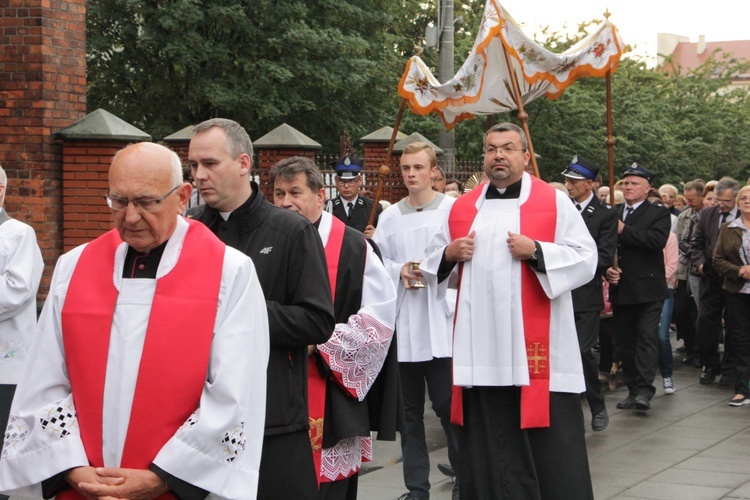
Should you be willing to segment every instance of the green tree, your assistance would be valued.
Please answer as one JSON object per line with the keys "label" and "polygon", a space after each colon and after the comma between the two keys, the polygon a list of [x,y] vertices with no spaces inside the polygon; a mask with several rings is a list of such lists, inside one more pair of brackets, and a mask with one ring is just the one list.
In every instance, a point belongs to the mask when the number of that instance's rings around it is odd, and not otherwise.
{"label": "green tree", "polygon": [[332,149],[343,130],[354,135],[371,131],[371,123],[391,120],[395,116],[394,93],[403,62],[396,48],[403,42],[393,24],[402,4],[396,0],[320,0],[312,3],[301,0],[229,0],[218,3],[196,0],[92,0],[88,5],[88,96],[90,109],[103,107],[160,138],[189,124],[219,115],[240,121],[254,139],[285,121]]}

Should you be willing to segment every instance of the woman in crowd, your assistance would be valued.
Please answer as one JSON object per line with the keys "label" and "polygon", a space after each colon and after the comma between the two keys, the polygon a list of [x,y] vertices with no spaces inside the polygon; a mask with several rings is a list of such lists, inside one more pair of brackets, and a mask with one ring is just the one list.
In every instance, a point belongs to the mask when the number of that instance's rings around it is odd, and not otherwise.
{"label": "woman in crowd", "polygon": [[739,191],[737,197],[737,206],[740,213],[739,217],[723,226],[720,230],[713,257],[713,268],[725,278],[723,288],[728,292],[726,300],[727,326],[731,331],[736,355],[735,395],[729,402],[729,406],[736,407],[750,404],[750,389],[748,385],[750,378],[750,186],[744,186]]}

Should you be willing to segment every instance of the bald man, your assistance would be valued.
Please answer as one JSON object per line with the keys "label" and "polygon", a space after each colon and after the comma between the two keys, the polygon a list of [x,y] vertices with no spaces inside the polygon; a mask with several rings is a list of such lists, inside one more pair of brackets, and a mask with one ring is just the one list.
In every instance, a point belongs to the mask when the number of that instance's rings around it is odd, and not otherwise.
{"label": "bald man", "polygon": [[252,261],[241,253],[224,245],[204,225],[181,218],[193,188],[182,180],[181,162],[175,153],[157,144],[143,143],[127,146],[114,157],[109,173],[109,190],[104,194],[117,228],[63,255],[57,263],[46,303],[34,335],[34,342],[13,403],[0,468],[0,489],[11,495],[60,498],[103,497],[151,499],[169,493],[182,498],[203,498],[210,493],[227,498],[255,498],[264,424],[265,382],[269,340],[265,302]]}

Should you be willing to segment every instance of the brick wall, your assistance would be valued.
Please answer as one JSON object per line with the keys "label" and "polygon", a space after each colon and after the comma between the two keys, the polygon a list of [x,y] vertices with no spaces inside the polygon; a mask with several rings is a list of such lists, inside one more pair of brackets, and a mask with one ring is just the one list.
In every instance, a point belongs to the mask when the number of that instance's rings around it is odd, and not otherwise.
{"label": "brick wall", "polygon": [[61,146],[52,139],[51,134],[84,116],[86,111],[85,20],[85,0],[0,0],[0,160],[9,177],[5,207],[10,214],[34,227],[45,259],[46,268],[39,294],[40,300],[46,296],[53,266],[63,247],[62,222]]}
{"label": "brick wall", "polygon": [[118,141],[82,141],[70,140],[65,142],[63,149],[63,195],[62,199],[63,215],[63,234],[64,246],[63,251],[67,251],[81,244],[92,240],[113,227],[113,220],[111,212],[107,206],[103,196],[108,186],[108,171],[114,154],[126,144]]}

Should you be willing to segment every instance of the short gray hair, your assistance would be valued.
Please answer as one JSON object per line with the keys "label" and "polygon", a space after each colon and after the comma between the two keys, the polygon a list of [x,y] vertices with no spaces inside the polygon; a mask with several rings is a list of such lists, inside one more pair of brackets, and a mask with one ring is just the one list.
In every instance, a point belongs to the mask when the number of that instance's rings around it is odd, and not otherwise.
{"label": "short gray hair", "polygon": [[221,128],[224,132],[227,140],[226,145],[226,151],[233,159],[237,159],[241,154],[247,154],[250,158],[252,163],[253,155],[253,148],[251,139],[245,129],[238,123],[232,120],[223,118],[215,118],[204,121],[193,128],[193,135],[206,131],[214,127]]}
{"label": "short gray hair", "polygon": [[718,196],[725,191],[730,190],[732,191],[732,196],[735,197],[737,196],[740,187],[737,181],[730,177],[723,177],[717,182],[715,189],[716,195]]}

